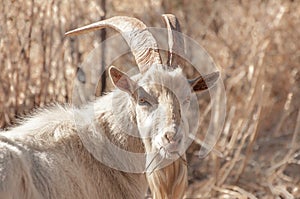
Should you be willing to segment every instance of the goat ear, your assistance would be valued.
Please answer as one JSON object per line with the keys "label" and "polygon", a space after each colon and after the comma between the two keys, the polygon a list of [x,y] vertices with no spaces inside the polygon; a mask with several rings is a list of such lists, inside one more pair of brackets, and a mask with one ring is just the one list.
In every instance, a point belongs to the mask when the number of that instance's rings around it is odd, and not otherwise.
{"label": "goat ear", "polygon": [[200,91],[202,91],[210,88],[214,86],[214,85],[217,81],[220,75],[219,76],[219,72],[214,72],[204,76],[200,76],[194,79],[190,80],[188,80],[192,88],[195,92]]}
{"label": "goat ear", "polygon": [[115,87],[119,88],[121,90],[126,92],[130,94],[134,94],[135,91],[137,87],[137,83],[131,79],[127,75],[116,68],[117,67],[111,66],[109,70],[109,75],[111,79],[111,80]]}

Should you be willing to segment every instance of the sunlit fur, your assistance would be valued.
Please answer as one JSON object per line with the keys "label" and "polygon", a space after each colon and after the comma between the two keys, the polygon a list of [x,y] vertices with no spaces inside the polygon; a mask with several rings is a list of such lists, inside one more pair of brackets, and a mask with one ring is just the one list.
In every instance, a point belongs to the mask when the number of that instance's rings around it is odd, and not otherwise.
{"label": "sunlit fur", "polygon": [[[36,199],[53,198],[89,198],[93,199],[104,198],[111,198],[115,199],[124,198],[143,198],[147,187],[147,182],[144,174],[138,174],[126,173],[112,169],[98,161],[86,148],[77,134],[93,131],[92,125],[101,127],[97,133],[99,140],[106,134],[113,142],[129,150],[143,152],[143,146],[133,138],[129,138],[125,135],[120,135],[119,132],[115,132],[114,124],[116,119],[103,103],[109,103],[113,94],[108,94],[108,95],[80,109],[74,109],[71,107],[56,106],[39,111],[25,121],[21,125],[6,132],[0,132],[0,198]],[[120,107],[119,112],[129,120],[128,113],[123,111],[124,107]],[[105,146],[99,144],[99,154],[105,149]],[[121,95],[126,98],[123,93],[117,90],[114,94]],[[90,109],[95,110],[95,114],[90,115]],[[74,117],[76,117],[80,123],[75,123]]]}

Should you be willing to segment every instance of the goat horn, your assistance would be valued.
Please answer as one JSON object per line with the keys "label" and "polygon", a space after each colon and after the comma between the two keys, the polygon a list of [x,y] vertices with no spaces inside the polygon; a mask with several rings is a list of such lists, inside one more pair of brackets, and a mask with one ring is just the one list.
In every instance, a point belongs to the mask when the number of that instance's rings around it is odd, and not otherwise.
{"label": "goat horn", "polygon": [[146,25],[142,22],[136,18],[121,16],[117,16],[111,18],[94,23],[74,30],[69,31],[64,35],[69,36],[76,35],[85,33],[97,30],[108,27],[112,28],[121,33],[131,49],[141,73],[143,73],[149,69],[152,64],[162,64],[157,44],[155,39],[151,33],[147,29]]}
{"label": "goat horn", "polygon": [[162,15],[162,18],[165,23],[167,27],[168,39],[168,45],[169,49],[168,54],[168,59],[167,63],[169,67],[175,68],[182,64],[182,58],[178,55],[184,55],[184,41],[182,36],[181,33],[180,25],[178,20],[174,15],[170,14],[166,14]]}

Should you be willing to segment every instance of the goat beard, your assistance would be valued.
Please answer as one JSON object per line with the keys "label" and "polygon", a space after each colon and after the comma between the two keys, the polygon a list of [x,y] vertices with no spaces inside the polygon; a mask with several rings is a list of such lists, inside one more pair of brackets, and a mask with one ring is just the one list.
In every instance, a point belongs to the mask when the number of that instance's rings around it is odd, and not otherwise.
{"label": "goat beard", "polygon": [[183,156],[178,159],[169,165],[163,168],[154,171],[146,175],[147,179],[153,198],[154,199],[164,198],[169,199],[179,199],[183,198],[185,191],[187,187],[187,169],[186,158],[184,154]]}

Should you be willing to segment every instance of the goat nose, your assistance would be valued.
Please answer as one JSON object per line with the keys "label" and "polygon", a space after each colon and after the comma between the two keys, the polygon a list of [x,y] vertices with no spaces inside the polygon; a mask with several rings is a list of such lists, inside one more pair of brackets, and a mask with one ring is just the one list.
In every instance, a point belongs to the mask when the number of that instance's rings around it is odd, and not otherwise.
{"label": "goat nose", "polygon": [[175,139],[175,135],[176,133],[172,131],[169,131],[165,133],[165,137],[168,142],[168,143],[177,141]]}

